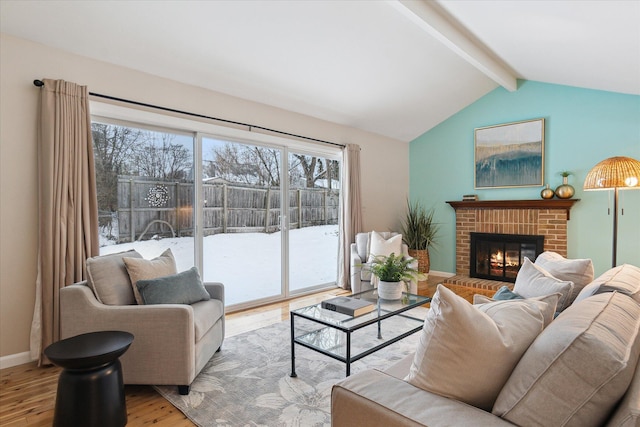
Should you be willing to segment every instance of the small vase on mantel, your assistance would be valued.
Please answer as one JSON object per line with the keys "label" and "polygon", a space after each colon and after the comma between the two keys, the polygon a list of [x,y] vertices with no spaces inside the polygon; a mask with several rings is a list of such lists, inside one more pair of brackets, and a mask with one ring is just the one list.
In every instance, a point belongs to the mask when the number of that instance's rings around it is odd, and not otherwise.
{"label": "small vase on mantel", "polygon": [[575,193],[575,188],[568,183],[568,176],[571,174],[568,172],[562,172],[561,174],[563,177],[563,184],[557,187],[555,191],[556,196],[561,199],[568,199],[572,197]]}
{"label": "small vase on mantel", "polygon": [[540,194],[542,199],[551,199],[554,197],[555,193],[550,187],[549,184],[546,184],[546,188],[543,189]]}

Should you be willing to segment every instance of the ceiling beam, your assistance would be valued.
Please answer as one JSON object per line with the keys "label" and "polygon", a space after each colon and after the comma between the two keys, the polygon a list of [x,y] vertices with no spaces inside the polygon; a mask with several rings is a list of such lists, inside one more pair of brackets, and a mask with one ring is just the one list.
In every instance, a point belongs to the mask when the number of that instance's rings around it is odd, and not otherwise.
{"label": "ceiling beam", "polygon": [[513,73],[493,58],[470,38],[453,25],[432,3],[424,0],[394,0],[389,3],[425,31],[497,83],[509,91],[517,91],[517,80]]}

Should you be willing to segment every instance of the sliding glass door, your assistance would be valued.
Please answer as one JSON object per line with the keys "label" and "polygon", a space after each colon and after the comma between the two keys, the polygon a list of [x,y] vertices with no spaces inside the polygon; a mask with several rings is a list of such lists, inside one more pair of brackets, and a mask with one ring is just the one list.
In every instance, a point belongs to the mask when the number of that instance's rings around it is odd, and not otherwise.
{"label": "sliding glass door", "polygon": [[179,272],[194,266],[199,267],[203,280],[224,282],[227,307],[241,308],[334,285],[337,281],[338,217],[340,198],[340,150],[333,148],[320,149],[278,138],[259,136],[244,140],[195,132],[187,132],[107,119],[95,118],[92,124],[98,193],[101,255],[134,249],[147,259],[154,258],[171,248]]}

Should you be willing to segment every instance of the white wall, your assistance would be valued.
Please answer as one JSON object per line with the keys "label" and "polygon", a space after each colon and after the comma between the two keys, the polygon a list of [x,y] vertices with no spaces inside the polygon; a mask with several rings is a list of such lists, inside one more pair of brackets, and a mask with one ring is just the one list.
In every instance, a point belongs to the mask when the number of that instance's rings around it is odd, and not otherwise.
{"label": "white wall", "polygon": [[38,91],[31,81],[43,78],[62,79],[87,86],[93,92],[144,102],[257,125],[339,143],[355,143],[361,145],[362,183],[365,229],[389,230],[397,228],[408,190],[408,144],[395,140],[260,104],[244,100],[68,53],[0,33],[0,293],[0,366],[5,367],[23,360],[29,350],[30,325],[34,306],[38,233],[36,125],[37,121]]}

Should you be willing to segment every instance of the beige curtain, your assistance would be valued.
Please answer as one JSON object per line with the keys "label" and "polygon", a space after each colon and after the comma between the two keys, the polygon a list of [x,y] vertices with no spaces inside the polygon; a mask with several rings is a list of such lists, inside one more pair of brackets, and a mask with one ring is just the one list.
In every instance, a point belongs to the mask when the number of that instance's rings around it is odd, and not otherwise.
{"label": "beige curtain", "polygon": [[59,291],[62,287],[84,279],[85,273],[85,262],[88,257],[98,255],[98,236],[97,203],[88,93],[87,87],[59,80],[45,79],[40,95],[40,105],[38,129],[39,209],[39,247],[37,263],[36,302],[31,332],[31,353],[33,358],[37,357],[40,365],[47,363],[42,351],[50,344],[60,339]]}
{"label": "beige curtain", "polygon": [[339,239],[339,262],[338,285],[345,289],[350,289],[350,244],[355,241],[355,235],[362,230],[361,186],[360,181],[360,147],[355,144],[348,144],[344,149],[342,175],[343,200],[341,214],[341,223]]}

